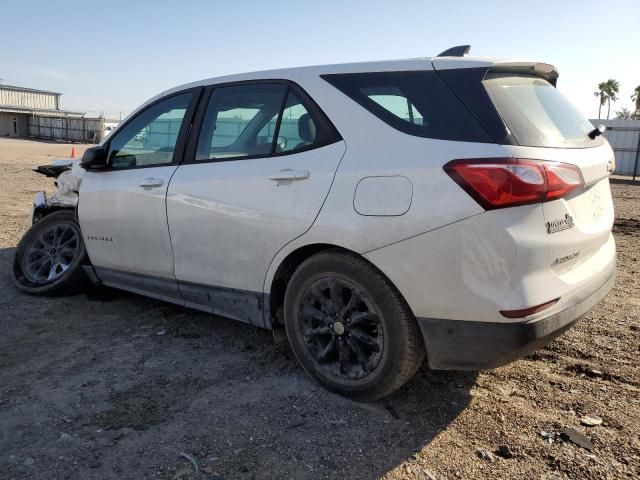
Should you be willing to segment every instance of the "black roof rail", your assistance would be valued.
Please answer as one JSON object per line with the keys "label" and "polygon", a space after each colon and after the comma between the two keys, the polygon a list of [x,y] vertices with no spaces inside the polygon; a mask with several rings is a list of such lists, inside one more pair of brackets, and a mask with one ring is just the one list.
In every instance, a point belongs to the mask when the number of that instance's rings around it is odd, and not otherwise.
{"label": "black roof rail", "polygon": [[449,56],[458,57],[468,56],[471,46],[472,45],[459,45],[461,46],[456,46],[448,49],[444,51],[437,55],[437,57],[445,57]]}

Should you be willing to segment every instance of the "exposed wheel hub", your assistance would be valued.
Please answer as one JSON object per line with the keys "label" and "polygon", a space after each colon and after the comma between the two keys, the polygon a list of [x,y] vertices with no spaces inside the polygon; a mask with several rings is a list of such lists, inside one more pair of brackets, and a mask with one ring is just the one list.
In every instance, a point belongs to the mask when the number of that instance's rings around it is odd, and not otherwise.
{"label": "exposed wheel hub", "polygon": [[346,280],[335,278],[326,278],[311,284],[303,295],[298,314],[308,351],[322,369],[334,376],[352,380],[361,378],[369,374],[377,366],[381,359],[384,337],[379,315],[371,299],[362,291]]}

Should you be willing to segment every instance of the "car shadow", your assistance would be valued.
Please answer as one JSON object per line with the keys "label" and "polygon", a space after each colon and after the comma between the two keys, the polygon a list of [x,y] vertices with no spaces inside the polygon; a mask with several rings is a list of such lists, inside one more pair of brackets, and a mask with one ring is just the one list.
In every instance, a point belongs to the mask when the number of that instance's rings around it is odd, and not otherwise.
{"label": "car shadow", "polygon": [[[144,478],[152,468],[158,478],[202,478],[179,453],[187,451],[203,470],[221,478],[377,478],[402,465],[424,475],[424,471],[438,468],[427,464],[422,453],[469,405],[476,372],[435,372],[423,367],[408,384],[386,399],[368,403],[355,402],[322,389],[301,370],[287,346],[276,345],[270,332],[252,326],[113,289],[91,289],[85,294],[59,298],[41,298],[24,295],[10,283],[10,261],[13,249],[0,250],[0,305],[5,314],[0,319],[3,335],[0,339],[0,381],[4,385],[0,401],[5,435],[0,438],[0,447],[7,459],[14,455],[18,460],[25,447],[38,462],[38,471],[60,475],[60,457],[66,458],[64,474],[76,478]],[[22,460],[0,462],[0,473],[19,478],[30,473]],[[58,441],[62,431],[70,440]]]}

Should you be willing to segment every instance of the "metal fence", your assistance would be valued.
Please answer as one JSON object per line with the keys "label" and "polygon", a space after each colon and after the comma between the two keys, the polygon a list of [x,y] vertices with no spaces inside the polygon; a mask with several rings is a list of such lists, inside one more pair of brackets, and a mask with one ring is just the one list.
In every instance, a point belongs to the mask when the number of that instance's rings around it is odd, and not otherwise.
{"label": "metal fence", "polygon": [[599,120],[595,119],[590,121],[595,125],[604,125],[608,128],[603,135],[607,138],[614,151],[616,160],[616,168],[614,173],[620,175],[632,175],[635,181],[636,176],[640,176],[640,120],[623,120],[619,119],[609,120]]}
{"label": "metal fence", "polygon": [[77,118],[69,117],[60,117],[32,115],[29,118],[29,136],[34,138],[62,140],[70,142],[93,143],[98,143],[102,138],[104,134],[104,124],[105,120],[102,118],[95,118],[91,119],[82,117]]}
{"label": "metal fence", "polygon": [[[213,147],[224,147],[236,140],[248,123],[247,120],[224,118],[216,121],[215,135]],[[279,136],[287,139],[293,142],[301,140],[298,133],[298,119],[289,119],[283,118],[280,125]],[[276,124],[276,120],[271,120],[265,125],[259,133],[259,137],[272,140]]]}

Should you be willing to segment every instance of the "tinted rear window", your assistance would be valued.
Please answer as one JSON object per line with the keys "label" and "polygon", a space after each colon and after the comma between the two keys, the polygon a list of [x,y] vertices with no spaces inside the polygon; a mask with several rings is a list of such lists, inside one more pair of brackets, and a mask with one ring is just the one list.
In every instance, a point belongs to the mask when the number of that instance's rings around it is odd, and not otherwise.
{"label": "tinted rear window", "polygon": [[439,139],[489,143],[493,141],[486,131],[464,105],[434,71],[414,71],[412,72],[385,72],[323,75],[324,79],[354,100],[389,125],[405,133],[417,136]]}
{"label": "tinted rear window", "polygon": [[592,140],[586,134],[595,128],[557,89],[545,80],[538,77],[522,75],[489,73],[485,78],[483,83],[497,110],[518,144],[527,146],[572,148],[594,146],[602,142],[602,139]]}

